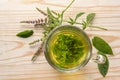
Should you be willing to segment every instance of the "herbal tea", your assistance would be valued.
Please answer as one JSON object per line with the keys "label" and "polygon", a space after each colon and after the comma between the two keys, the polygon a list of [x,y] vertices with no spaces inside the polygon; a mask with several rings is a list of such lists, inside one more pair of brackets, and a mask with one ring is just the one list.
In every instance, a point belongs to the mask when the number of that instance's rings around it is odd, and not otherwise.
{"label": "herbal tea", "polygon": [[69,34],[60,34],[60,36],[59,34],[55,40],[54,40],[52,45],[51,46],[51,56],[53,59],[53,60],[57,66],[64,68],[71,68],[77,66],[81,63],[83,62],[86,57],[88,53],[88,45],[83,40],[76,36]]}
{"label": "herbal tea", "polygon": [[59,68],[65,69],[69,69],[77,67],[81,65],[82,64],[86,63],[86,58],[87,60],[90,50],[90,45],[89,41],[86,37],[86,35],[82,32],[80,32],[78,28],[76,28],[68,26],[64,26],[64,27],[59,28],[54,31],[53,34],[51,34],[47,42],[47,49],[46,47],[47,51],[46,56],[48,58],[48,62],[52,64],[52,66],[54,65]]}

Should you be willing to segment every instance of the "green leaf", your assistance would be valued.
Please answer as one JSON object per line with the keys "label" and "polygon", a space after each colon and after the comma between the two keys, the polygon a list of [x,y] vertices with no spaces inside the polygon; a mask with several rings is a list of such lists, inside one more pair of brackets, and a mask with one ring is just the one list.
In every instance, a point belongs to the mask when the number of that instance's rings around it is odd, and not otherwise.
{"label": "green leaf", "polygon": [[70,24],[72,25],[74,24],[70,21],[66,21]]}
{"label": "green leaf", "polygon": [[87,15],[86,21],[88,24],[91,23],[95,16],[95,13],[91,13]]}
{"label": "green leaf", "polygon": [[60,18],[59,14],[56,18],[55,15],[49,8],[47,8],[48,20],[48,25],[47,29],[48,27],[48,32],[49,32],[57,26],[59,26],[61,23],[59,19]]}
{"label": "green leaf", "polygon": [[111,48],[108,43],[99,37],[95,36],[92,40],[93,46],[101,52],[103,52],[105,54],[113,55],[113,52]]}
{"label": "green leaf", "polygon": [[51,12],[55,15],[58,15],[58,13],[52,10]]}
{"label": "green leaf", "polygon": [[61,16],[60,12],[59,14],[58,12],[58,18],[62,17]]}
{"label": "green leaf", "polygon": [[71,17],[69,17],[69,21],[67,21],[69,24],[73,25],[75,22]]}
{"label": "green leaf", "polygon": [[39,12],[46,16],[47,16],[47,13],[46,13],[38,8],[36,8]]}
{"label": "green leaf", "polygon": [[25,38],[29,37],[34,33],[33,30],[25,30],[23,31],[18,33],[16,36],[20,37]]}
{"label": "green leaf", "polygon": [[51,12],[53,16],[57,19],[59,19],[61,15],[58,13],[52,10]]}
{"label": "green leaf", "polygon": [[75,18],[75,21],[84,14],[86,13],[83,12],[81,12],[77,14]]}
{"label": "green leaf", "polygon": [[48,7],[47,10],[48,18],[52,19],[55,18],[56,18],[52,13],[52,12]]}
{"label": "green leaf", "polygon": [[106,55],[100,54],[106,58],[106,62],[103,64],[98,64],[98,68],[100,73],[101,73],[104,78],[108,72],[109,67],[109,63],[108,59]]}
{"label": "green leaf", "polygon": [[69,21],[74,22],[74,20],[70,17],[68,18],[71,20]]}
{"label": "green leaf", "polygon": [[87,26],[87,24],[83,19],[82,22],[83,30],[85,30]]}

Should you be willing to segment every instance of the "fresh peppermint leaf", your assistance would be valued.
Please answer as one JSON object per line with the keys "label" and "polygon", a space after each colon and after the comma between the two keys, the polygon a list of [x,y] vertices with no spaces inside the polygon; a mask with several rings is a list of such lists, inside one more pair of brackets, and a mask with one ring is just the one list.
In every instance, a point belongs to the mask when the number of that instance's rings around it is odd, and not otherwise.
{"label": "fresh peppermint leaf", "polygon": [[91,23],[95,16],[95,13],[91,13],[87,15],[86,21],[88,24]]}
{"label": "fresh peppermint leaf", "polygon": [[103,52],[105,54],[113,55],[113,52],[111,48],[108,43],[101,38],[96,36],[92,39],[93,46],[101,52]]}
{"label": "fresh peppermint leaf", "polygon": [[104,64],[98,64],[98,67],[99,71],[104,78],[108,72],[109,67],[109,63],[108,59],[106,55],[103,54],[105,53],[100,54],[106,58],[106,60]]}
{"label": "fresh peppermint leaf", "polygon": [[84,14],[86,13],[83,12],[81,12],[77,14],[75,18],[75,21]]}
{"label": "fresh peppermint leaf", "polygon": [[33,30],[25,30],[23,31],[18,33],[16,36],[20,37],[25,38],[29,37],[34,33]]}

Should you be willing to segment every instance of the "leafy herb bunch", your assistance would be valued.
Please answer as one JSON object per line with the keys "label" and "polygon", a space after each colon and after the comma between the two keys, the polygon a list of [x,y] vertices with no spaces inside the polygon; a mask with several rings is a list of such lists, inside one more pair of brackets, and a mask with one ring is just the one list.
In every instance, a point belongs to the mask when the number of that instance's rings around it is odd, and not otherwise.
{"label": "leafy herb bunch", "polygon": [[[40,25],[44,30],[43,34],[44,34],[43,38],[36,40],[30,43],[29,44],[31,45],[37,42],[42,41],[42,43],[35,54],[34,55],[32,59],[32,61],[35,61],[38,56],[42,50],[44,42],[49,33],[56,27],[62,25],[63,22],[66,22],[70,24],[71,25],[82,25],[82,29],[84,30],[89,27],[92,28],[98,28],[103,30],[107,30],[107,29],[97,26],[92,25],[92,22],[96,14],[94,13],[89,13],[84,21],[83,19],[82,22],[78,22],[78,20],[81,16],[85,14],[84,12],[79,12],[81,13],[76,14],[75,18],[71,18],[70,16],[68,21],[64,21],[64,14],[66,11],[72,4],[75,0],[71,0],[73,1],[60,13],[54,11],[49,9],[48,7],[47,9],[47,13],[46,13],[38,8],[36,8],[39,12],[46,16],[48,18],[43,19],[39,19],[34,21],[21,21],[21,23],[27,23],[34,24],[36,27],[36,25]],[[112,49],[111,48],[108,43],[101,38],[97,36],[95,36],[94,38],[93,36],[92,42],[94,47],[98,50],[97,54],[101,55],[105,58],[105,62],[101,64],[102,63],[98,63],[98,67],[99,71],[103,76],[104,77],[105,77],[108,71],[109,65],[109,61],[106,55],[108,54],[109,55],[113,55]],[[17,34],[17,36],[21,37],[26,38],[32,35],[33,34],[33,30],[26,30],[24,31],[23,31]]]}

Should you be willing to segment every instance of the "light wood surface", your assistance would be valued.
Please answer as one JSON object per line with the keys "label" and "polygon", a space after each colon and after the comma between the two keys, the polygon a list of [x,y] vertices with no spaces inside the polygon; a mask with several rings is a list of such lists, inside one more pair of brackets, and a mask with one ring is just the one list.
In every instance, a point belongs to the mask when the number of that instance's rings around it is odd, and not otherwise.
{"label": "light wood surface", "polygon": [[[98,35],[100,36],[108,42],[112,47],[114,54],[114,56],[108,56],[110,61],[110,66],[109,71],[106,77],[104,78],[101,76],[97,68],[97,64],[93,62],[89,62],[83,69],[77,72],[73,73],[69,73],[67,74],[58,72],[51,67],[47,62],[45,58],[43,53],[39,56],[35,63],[30,62],[33,55],[36,51],[40,43],[37,44],[33,46],[29,46],[28,43],[34,40],[38,39],[42,37],[42,32],[41,28],[36,28],[32,25],[23,24],[19,23],[21,20],[32,20],[37,19],[43,17],[35,8],[38,7],[45,11],[46,11],[47,6],[53,10],[60,11],[66,7],[68,3],[72,0],[1,0],[0,3],[0,80],[120,80],[120,0],[76,0],[69,10],[65,13],[65,17],[66,19],[70,16],[72,17],[79,12],[87,12],[85,13],[93,12],[97,14],[93,24],[97,25],[102,26],[108,29],[108,31],[104,31],[96,29],[87,29],[86,31],[90,37],[91,39],[94,35]],[[25,39],[14,36],[20,31],[25,30],[28,29],[33,29],[35,33],[32,37]],[[96,51],[95,49],[93,55],[95,55]]]}

